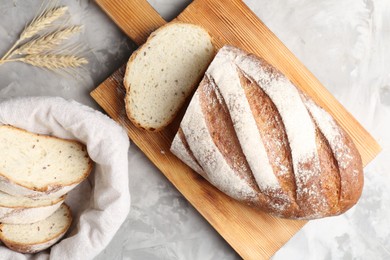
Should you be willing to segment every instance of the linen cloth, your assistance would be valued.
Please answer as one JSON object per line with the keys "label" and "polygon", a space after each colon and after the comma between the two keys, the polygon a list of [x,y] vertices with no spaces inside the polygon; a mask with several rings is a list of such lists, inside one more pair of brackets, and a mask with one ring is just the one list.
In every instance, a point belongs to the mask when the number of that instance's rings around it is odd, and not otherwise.
{"label": "linen cloth", "polygon": [[128,183],[128,156],[129,140],[124,130],[112,120],[101,113],[74,101],[70,101],[57,97],[29,97],[27,98],[18,98],[4,101],[0,103],[0,124],[7,124],[36,133],[56,136],[62,138],[78,140],[86,145],[91,159],[95,162],[94,169],[88,178],[68,194],[66,202],[72,210],[73,220],[72,226],[64,238],[50,249],[34,255],[17,253],[0,244],[0,259],[11,259],[15,260],[28,259],[59,259],[63,260],[70,259],[91,259],[100,253],[109,243],[128,215],[130,208],[130,195]]}

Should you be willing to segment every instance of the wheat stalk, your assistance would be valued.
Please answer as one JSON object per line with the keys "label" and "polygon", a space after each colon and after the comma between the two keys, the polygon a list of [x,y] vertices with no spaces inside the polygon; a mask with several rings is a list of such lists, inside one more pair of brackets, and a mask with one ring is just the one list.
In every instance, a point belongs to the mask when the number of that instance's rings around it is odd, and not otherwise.
{"label": "wheat stalk", "polygon": [[56,20],[63,16],[66,12],[69,9],[65,6],[61,7],[56,7],[49,9],[45,11],[37,17],[33,19],[33,20],[22,32],[19,38],[6,54],[3,56],[1,60],[4,60],[8,58],[12,52],[21,42],[34,36],[46,29]]}
{"label": "wheat stalk", "polygon": [[61,30],[53,32],[49,34],[30,41],[21,46],[10,54],[9,57],[12,57],[13,55],[34,54],[38,54],[51,51],[65,40],[69,39],[72,35],[81,31],[82,26],[70,26],[72,27],[65,28]]}
{"label": "wheat stalk", "polygon": [[55,70],[69,68],[75,68],[80,67],[83,65],[88,64],[88,61],[84,58],[72,55],[52,54],[48,54],[44,55],[40,54],[33,54],[14,60],[19,61],[35,66],[51,70]]}
{"label": "wheat stalk", "polygon": [[[0,60],[0,65],[9,62],[21,62],[53,71],[64,70],[68,73],[74,71],[75,68],[81,67],[88,63],[87,59],[78,56],[78,54],[73,49],[67,48],[60,50],[56,48],[64,41],[70,38],[72,35],[81,31],[82,26],[71,26],[53,31],[53,32],[43,35],[42,32],[47,31],[48,28],[53,25],[53,22],[62,17],[68,9],[67,7],[46,7],[44,11],[35,17],[29,25],[24,29],[19,38],[7,53]],[[29,39],[29,41],[24,42]]]}
{"label": "wheat stalk", "polygon": [[61,17],[65,14],[68,9],[68,7],[64,6],[60,7],[55,7],[43,12],[38,18],[33,20],[25,29],[21,34],[20,39],[23,40],[28,39],[34,36],[40,32],[48,28],[53,22]]}

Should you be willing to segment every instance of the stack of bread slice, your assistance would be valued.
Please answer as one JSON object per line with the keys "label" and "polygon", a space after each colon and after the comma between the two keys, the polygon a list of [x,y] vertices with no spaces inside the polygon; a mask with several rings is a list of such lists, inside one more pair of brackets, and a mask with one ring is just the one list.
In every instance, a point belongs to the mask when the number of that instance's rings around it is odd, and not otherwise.
{"label": "stack of bread slice", "polygon": [[66,194],[87,178],[91,171],[93,164],[84,145],[76,141],[31,133],[11,126],[3,125],[0,128],[0,240],[8,247],[13,250],[24,253],[35,253],[48,248],[59,240],[66,232],[70,226],[72,219],[69,207],[64,203]]}

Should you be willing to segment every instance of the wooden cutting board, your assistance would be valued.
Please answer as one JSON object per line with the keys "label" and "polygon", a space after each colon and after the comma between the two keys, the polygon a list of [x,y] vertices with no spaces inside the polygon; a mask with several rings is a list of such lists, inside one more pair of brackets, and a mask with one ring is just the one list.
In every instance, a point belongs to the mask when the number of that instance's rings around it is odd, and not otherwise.
{"label": "wooden cutting board", "polygon": [[[130,138],[160,170],[186,198],[209,222],[237,252],[242,257],[246,259],[258,259],[269,258],[299,230],[306,222],[302,221],[279,219],[250,208],[235,201],[221,193],[169,152],[169,148],[180,121],[181,116],[163,132],[157,133],[150,133],[137,129],[126,117],[124,106],[124,98],[125,92],[122,85],[124,66],[123,66],[90,94],[109,115],[126,129]],[[238,0],[225,1],[221,0],[194,0],[175,20],[202,25],[210,32],[218,48],[227,43],[239,47],[263,57],[280,70],[294,83],[334,116],[341,125],[352,137],[361,153],[364,165],[370,162],[380,151],[380,147],[369,134],[342,106],[282,43],[256,16],[242,1]],[[101,7],[117,24],[125,33],[139,45],[143,43],[151,32],[166,23],[150,5],[144,0],[95,0]]]}

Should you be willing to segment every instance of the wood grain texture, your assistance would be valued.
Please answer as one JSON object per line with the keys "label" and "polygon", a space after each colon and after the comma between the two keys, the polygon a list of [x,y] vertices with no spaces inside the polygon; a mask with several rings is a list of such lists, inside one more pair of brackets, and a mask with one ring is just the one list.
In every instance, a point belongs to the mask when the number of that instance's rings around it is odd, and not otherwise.
{"label": "wood grain texture", "polygon": [[[220,192],[169,152],[169,148],[183,114],[184,108],[173,124],[160,133],[152,133],[143,131],[137,128],[127,119],[124,107],[124,99],[125,91],[122,83],[124,71],[124,66],[116,72],[90,94],[111,117],[125,127],[130,138],[161,171],[186,198],[209,222],[244,259],[258,259],[269,258],[299,230],[306,222],[276,218],[238,203]],[[370,162],[380,151],[379,145],[296,58],[264,24],[239,0],[226,1],[220,0],[196,0],[178,16],[177,20],[199,24],[205,27],[213,37],[218,48],[227,43],[237,46],[263,57],[279,69],[300,88],[312,97],[315,101],[328,110],[351,136],[355,142],[362,156],[364,165]],[[156,25],[154,21],[156,14],[154,10],[134,13],[135,17],[124,26],[121,23],[126,14],[122,7],[117,10],[123,3],[119,0],[98,0],[99,4],[114,20],[121,27],[131,27],[131,30],[123,29],[129,36],[138,43],[146,39],[145,34],[142,30],[149,33],[154,30]],[[134,11],[147,5],[146,1],[129,1],[126,6]],[[141,36],[134,35],[135,32],[141,32]],[[151,10],[150,6],[143,10]]]}
{"label": "wood grain texture", "polygon": [[152,32],[166,23],[164,19],[160,16],[146,0],[116,0],[112,1],[106,0],[94,0],[107,14],[123,31],[127,35],[137,44],[140,45],[144,43],[151,32]]}

